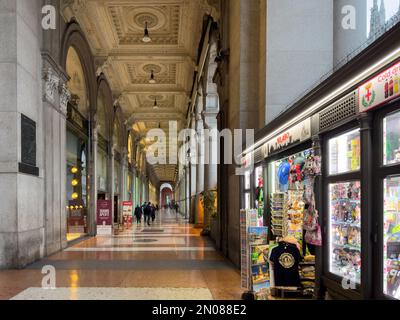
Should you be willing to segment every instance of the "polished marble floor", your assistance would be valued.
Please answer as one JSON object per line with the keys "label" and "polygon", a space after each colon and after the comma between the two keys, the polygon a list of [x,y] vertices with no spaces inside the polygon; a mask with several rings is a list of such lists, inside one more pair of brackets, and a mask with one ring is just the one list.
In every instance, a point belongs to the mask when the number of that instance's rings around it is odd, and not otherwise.
{"label": "polished marble floor", "polygon": [[[70,247],[63,251],[31,265],[23,270],[12,270],[0,271],[0,299],[33,300],[46,300],[50,299],[61,300],[69,299],[78,300],[163,300],[174,299],[183,300],[187,299],[206,300],[233,300],[240,299],[242,292],[240,288],[240,273],[214,249],[213,243],[209,239],[200,236],[201,229],[196,229],[169,211],[163,211],[152,226],[137,225],[113,237],[97,237],[88,239]],[[42,270],[44,266],[53,266],[56,271],[56,289],[42,289]]]}

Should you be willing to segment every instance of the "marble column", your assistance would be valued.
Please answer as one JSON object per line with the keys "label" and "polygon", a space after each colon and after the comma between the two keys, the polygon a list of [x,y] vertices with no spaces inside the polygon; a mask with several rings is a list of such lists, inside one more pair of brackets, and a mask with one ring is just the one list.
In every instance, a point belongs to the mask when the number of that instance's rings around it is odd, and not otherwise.
{"label": "marble column", "polygon": [[127,174],[127,150],[125,149],[122,154],[121,165],[120,169],[119,190],[120,196],[119,203],[120,201],[119,210],[119,222],[122,226],[123,224],[123,209],[122,202],[126,200],[127,200],[127,191],[126,187],[127,187],[126,181],[127,177],[126,172]]}
{"label": "marble column", "polygon": [[[190,185],[189,183],[190,189],[189,195],[190,207],[190,223],[195,224],[196,208],[197,180],[196,181],[197,175],[197,164],[196,166],[197,158],[197,146],[194,142],[190,141]],[[196,130],[196,118],[194,114],[192,116],[191,122],[191,126],[192,130]]]}
{"label": "marble column", "polygon": [[[209,136],[205,138],[204,159],[205,159],[204,172],[204,190],[208,193],[212,193],[216,196],[217,195],[218,173],[218,142]],[[210,133],[213,130],[217,130],[217,118],[216,120],[217,113],[213,112],[203,112],[205,127]],[[211,231],[211,213],[207,210],[205,210],[204,219],[204,228],[203,233],[208,235]]]}
{"label": "marble column", "polygon": [[118,213],[114,212],[114,206],[115,186],[115,151],[116,147],[114,144],[111,149],[109,170],[110,176],[109,185],[110,183],[110,189],[109,187],[110,193],[110,198],[112,205],[112,221],[114,227],[115,215]]}
{"label": "marble column", "polygon": [[95,116],[92,125],[93,129],[92,134],[91,156],[90,179],[89,202],[90,200],[90,213],[88,217],[88,232],[90,236],[95,236],[97,232],[97,195],[98,191],[97,176],[97,167],[98,161],[97,157],[98,145],[98,132],[99,128],[97,125],[96,117]]}
{"label": "marble column", "polygon": [[204,192],[204,153],[205,152],[204,145],[204,123],[202,118],[199,115],[196,120],[196,129],[198,137],[197,150],[197,155],[196,178],[196,194],[195,207],[196,205],[195,226],[198,228],[202,228],[204,224],[204,208],[200,203],[203,190]]}

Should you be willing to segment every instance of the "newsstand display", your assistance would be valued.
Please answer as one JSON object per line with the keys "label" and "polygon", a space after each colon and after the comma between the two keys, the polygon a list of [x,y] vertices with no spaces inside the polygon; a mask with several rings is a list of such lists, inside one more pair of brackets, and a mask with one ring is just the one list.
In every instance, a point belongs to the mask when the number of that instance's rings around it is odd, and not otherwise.
{"label": "newsstand display", "polygon": [[315,178],[320,175],[321,165],[321,159],[315,153],[313,148],[302,151],[276,161],[270,162],[268,167],[269,189],[269,206],[272,241],[270,248],[270,259],[272,267],[271,274],[271,289],[272,295],[281,297],[292,296],[310,297],[314,296],[315,280],[315,247],[322,245],[321,229],[318,222],[318,214],[315,201]]}

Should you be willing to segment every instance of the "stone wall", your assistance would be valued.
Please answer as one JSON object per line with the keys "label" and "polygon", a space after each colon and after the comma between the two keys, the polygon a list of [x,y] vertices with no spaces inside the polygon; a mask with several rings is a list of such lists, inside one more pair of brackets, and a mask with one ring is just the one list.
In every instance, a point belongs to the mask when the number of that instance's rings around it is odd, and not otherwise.
{"label": "stone wall", "polygon": [[277,117],[282,110],[290,104],[320,79],[320,77],[332,69],[333,63],[333,0],[322,1],[318,0],[272,0],[267,2],[267,95],[266,124]]}
{"label": "stone wall", "polygon": [[[42,61],[40,47],[41,41],[40,12],[40,1],[22,0],[1,0],[0,5],[0,71],[1,75],[0,82],[0,141],[0,204],[0,267],[21,267],[43,256],[45,251],[45,228],[43,202],[45,169],[44,165],[43,114],[43,107],[41,99],[42,85]],[[25,115],[36,123],[36,166],[39,170],[39,176],[19,173],[19,164],[21,160],[21,115]]]}

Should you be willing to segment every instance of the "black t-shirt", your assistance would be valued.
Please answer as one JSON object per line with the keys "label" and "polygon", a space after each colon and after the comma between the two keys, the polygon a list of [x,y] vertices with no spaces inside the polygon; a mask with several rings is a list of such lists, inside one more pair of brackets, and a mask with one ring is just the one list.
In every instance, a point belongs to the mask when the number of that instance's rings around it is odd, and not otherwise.
{"label": "black t-shirt", "polygon": [[299,264],[301,257],[299,250],[296,245],[283,242],[280,242],[278,246],[272,250],[271,254],[270,259],[273,264],[274,272],[275,286],[280,287],[299,287],[300,285]]}

